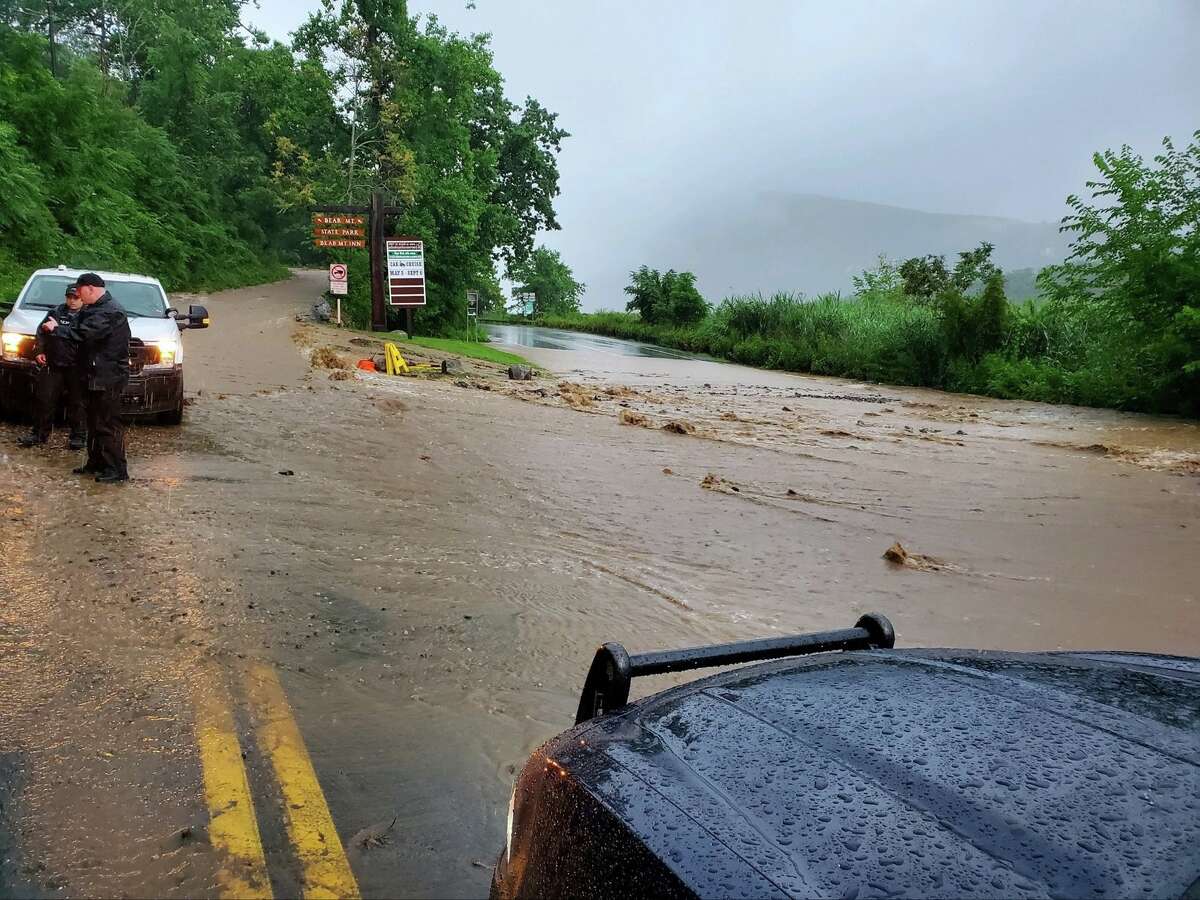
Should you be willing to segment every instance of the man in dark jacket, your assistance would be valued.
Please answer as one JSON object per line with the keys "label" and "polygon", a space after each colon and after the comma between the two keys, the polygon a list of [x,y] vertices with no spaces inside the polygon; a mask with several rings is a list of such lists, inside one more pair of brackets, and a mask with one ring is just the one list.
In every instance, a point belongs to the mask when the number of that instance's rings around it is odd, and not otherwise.
{"label": "man in dark jacket", "polygon": [[[20,445],[28,447],[47,443],[61,402],[65,397],[66,417],[70,430],[69,445],[70,450],[84,449],[86,431],[83,386],[77,366],[78,345],[57,334],[48,334],[39,328],[36,334],[36,361],[38,368],[35,383],[35,406],[34,427],[30,434],[19,439]],[[60,325],[75,325],[83,303],[74,284],[67,286],[64,302],[47,314],[46,318],[53,316]]]}
{"label": "man in dark jacket", "polygon": [[76,282],[84,307],[77,321],[71,325],[63,325],[50,315],[40,328],[48,334],[57,333],[78,345],[81,352],[82,374],[85,381],[88,430],[88,458],[85,465],[74,470],[78,474],[96,474],[96,482],[117,483],[128,480],[123,423],[119,419],[122,393],[129,379],[129,345],[131,336],[126,314],[107,291],[101,277],[93,272],[80,275]]}

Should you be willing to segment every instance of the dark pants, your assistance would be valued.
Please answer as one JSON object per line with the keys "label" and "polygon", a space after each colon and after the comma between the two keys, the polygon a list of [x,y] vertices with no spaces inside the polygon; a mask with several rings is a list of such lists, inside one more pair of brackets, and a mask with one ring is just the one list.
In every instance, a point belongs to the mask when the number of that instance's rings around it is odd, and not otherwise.
{"label": "dark pants", "polygon": [[37,375],[35,391],[35,415],[34,432],[41,440],[47,440],[52,431],[60,403],[64,403],[71,438],[82,438],[86,427],[85,416],[84,386],[79,373],[75,369],[46,366]]}
{"label": "dark pants", "polygon": [[119,385],[101,390],[88,389],[87,394],[88,449],[87,468],[97,472],[112,472],[126,476],[127,470],[125,451],[125,428],[119,417],[123,386]]}

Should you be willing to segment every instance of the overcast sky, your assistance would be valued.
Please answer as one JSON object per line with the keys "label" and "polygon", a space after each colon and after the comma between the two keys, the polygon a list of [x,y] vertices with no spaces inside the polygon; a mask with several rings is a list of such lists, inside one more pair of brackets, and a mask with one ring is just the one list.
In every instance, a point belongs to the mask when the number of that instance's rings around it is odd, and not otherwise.
{"label": "overcast sky", "polygon": [[[1066,193],[1083,189],[1093,151],[1126,143],[1152,154],[1164,133],[1183,141],[1200,125],[1200,2],[1190,0],[941,2],[718,2],[481,0],[470,10],[463,0],[409,0],[412,12],[434,12],[455,31],[492,33],[496,64],[514,101],[531,94],[557,113],[571,135],[561,156],[560,233],[549,239],[571,263],[595,264],[594,243],[622,241],[623,233],[646,234],[658,221],[677,223],[680,209],[711,215],[713,205],[766,192],[812,193],[940,212],[969,213],[1048,221],[1060,218]],[[317,2],[262,0],[246,18],[283,40]]]}

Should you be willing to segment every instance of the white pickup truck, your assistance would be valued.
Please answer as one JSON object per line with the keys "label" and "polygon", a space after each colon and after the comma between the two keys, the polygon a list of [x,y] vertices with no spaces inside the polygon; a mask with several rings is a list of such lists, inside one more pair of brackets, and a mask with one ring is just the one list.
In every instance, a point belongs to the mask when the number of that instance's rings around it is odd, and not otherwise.
{"label": "white pickup truck", "polygon": [[[186,316],[171,307],[161,283],[155,278],[137,274],[98,272],[115,301],[126,311],[130,326],[130,380],[123,396],[123,413],[132,416],[155,416],[160,423],[177,425],[182,421],[184,405],[183,382],[184,352],[181,331],[190,328],[208,328],[209,314],[202,306],[191,306]],[[27,281],[8,316],[3,320],[0,348],[0,413],[26,413],[31,407],[35,370],[34,337],[38,326],[48,312],[63,302],[66,285],[74,283],[82,271],[61,267],[36,270]]]}

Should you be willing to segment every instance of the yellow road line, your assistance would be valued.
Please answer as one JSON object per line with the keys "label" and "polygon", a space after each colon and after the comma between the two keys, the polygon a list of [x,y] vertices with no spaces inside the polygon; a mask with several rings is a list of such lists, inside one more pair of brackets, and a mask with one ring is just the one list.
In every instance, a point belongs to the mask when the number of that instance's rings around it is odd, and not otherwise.
{"label": "yellow road line", "polygon": [[209,835],[211,843],[223,857],[218,879],[221,898],[273,898],[257,821],[249,790],[248,781],[227,692],[218,673],[210,668],[206,677],[198,678],[194,692],[196,716],[195,731],[201,759],[206,800],[210,813]]}
{"label": "yellow road line", "polygon": [[261,722],[256,730],[262,752],[270,758],[281,790],[286,824],[290,840],[303,868],[303,894],[305,898],[359,898],[359,888],[351,870],[306,748],[277,675],[271,667],[259,664],[246,677],[248,696]]}

